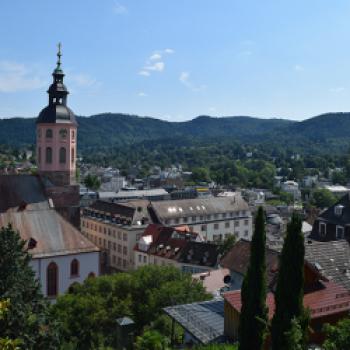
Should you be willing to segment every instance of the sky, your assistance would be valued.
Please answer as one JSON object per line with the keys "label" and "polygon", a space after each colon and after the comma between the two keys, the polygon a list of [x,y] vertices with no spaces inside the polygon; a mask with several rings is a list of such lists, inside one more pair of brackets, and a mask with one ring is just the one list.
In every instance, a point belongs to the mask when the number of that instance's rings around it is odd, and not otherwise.
{"label": "sky", "polygon": [[0,118],[36,116],[47,103],[47,91],[56,60],[57,43],[62,42],[62,66],[66,75],[65,82],[70,92],[68,103],[76,114],[85,116],[107,112],[124,113],[155,117],[171,121],[189,120],[199,115],[225,116],[246,115],[264,118],[283,118],[302,120],[325,112],[350,111],[350,0],[306,0],[110,0],[13,0],[0,2]]}

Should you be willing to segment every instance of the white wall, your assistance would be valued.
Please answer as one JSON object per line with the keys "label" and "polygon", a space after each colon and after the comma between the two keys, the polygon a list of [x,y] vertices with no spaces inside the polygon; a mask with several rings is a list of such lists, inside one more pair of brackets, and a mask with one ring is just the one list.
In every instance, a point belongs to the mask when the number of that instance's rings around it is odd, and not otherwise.
{"label": "white wall", "polygon": [[[51,262],[55,262],[58,267],[58,286],[59,294],[65,293],[71,284],[75,282],[82,283],[92,271],[97,277],[99,274],[99,267],[100,261],[99,256],[99,252],[89,252],[87,253],[82,253],[60,256],[55,256],[47,258],[35,258],[31,261],[31,265],[37,276],[42,286],[42,292],[46,297],[47,293],[47,286],[46,282],[47,274],[47,267]],[[70,271],[71,261],[76,258],[79,262],[79,276],[73,277],[70,276]]]}

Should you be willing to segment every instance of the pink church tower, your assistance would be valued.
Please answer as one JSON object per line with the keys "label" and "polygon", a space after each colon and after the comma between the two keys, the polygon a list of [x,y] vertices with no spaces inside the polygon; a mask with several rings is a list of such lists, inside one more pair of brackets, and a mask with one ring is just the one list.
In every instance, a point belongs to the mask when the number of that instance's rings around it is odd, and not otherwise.
{"label": "pink church tower", "polygon": [[38,171],[41,177],[50,181],[55,186],[65,186],[75,184],[76,172],[77,125],[76,119],[71,109],[67,107],[67,96],[69,93],[63,82],[64,74],[61,68],[61,46],[59,43],[57,57],[57,65],[53,73],[53,82],[47,91],[49,95],[49,104],[40,113],[36,121],[37,141],[36,150]]}

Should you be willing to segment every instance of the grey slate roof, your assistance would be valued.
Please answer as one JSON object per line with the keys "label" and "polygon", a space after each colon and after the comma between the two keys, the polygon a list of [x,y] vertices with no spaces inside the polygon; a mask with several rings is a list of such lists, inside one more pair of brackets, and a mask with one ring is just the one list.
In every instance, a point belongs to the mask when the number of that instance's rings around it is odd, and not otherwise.
{"label": "grey slate roof", "polygon": [[350,244],[345,240],[339,240],[335,241],[322,242],[314,241],[310,241],[313,243],[307,243],[305,246],[305,257],[309,263],[313,264],[319,271],[323,275],[327,278],[342,285],[347,289],[350,290]]}
{"label": "grey slate roof", "polygon": [[46,209],[49,207],[47,199],[42,185],[39,177],[30,175],[0,175],[0,212],[8,211],[8,209],[17,207],[25,203],[30,204],[27,209]]}
{"label": "grey slate roof", "polygon": [[249,210],[248,204],[239,196],[235,196],[233,197],[215,197],[207,198],[187,199],[152,202],[151,205],[157,216],[161,221],[166,219],[186,217],[202,215],[207,215],[232,212],[237,211]]}
{"label": "grey slate roof", "polygon": [[216,341],[224,336],[224,300],[220,298],[213,300],[189,304],[179,305],[164,308],[163,310],[172,318],[176,320],[179,324],[202,344],[206,344]]}

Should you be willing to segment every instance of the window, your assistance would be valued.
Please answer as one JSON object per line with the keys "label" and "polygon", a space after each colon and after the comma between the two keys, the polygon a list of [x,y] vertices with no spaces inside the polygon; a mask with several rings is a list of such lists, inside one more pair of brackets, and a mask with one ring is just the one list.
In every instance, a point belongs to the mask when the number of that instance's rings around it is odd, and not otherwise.
{"label": "window", "polygon": [[344,237],[344,227],[340,226],[336,226],[336,239],[343,239]]}
{"label": "window", "polygon": [[101,247],[102,243],[102,240],[100,236],[99,240],[99,244]]}
{"label": "window", "polygon": [[53,138],[53,133],[52,129],[47,129],[46,132],[46,138]]}
{"label": "window", "polygon": [[127,248],[125,245],[123,248],[123,255],[127,255]]}
{"label": "window", "polygon": [[142,258],[141,254],[139,254],[138,257],[138,261],[141,262]]}
{"label": "window", "polygon": [[229,228],[230,226],[230,222],[225,222],[225,228]]}
{"label": "window", "polygon": [[244,225],[247,226],[248,226],[248,220],[246,220],[248,219],[244,220]]}
{"label": "window", "polygon": [[215,230],[219,229],[219,224],[217,223],[214,224],[214,228]]}
{"label": "window", "polygon": [[75,161],[75,152],[73,147],[71,150],[71,162],[74,163]]}
{"label": "window", "polygon": [[112,257],[113,264],[116,264],[116,257],[114,254]]}
{"label": "window", "polygon": [[245,230],[244,233],[245,237],[249,236],[248,235],[248,230]]}
{"label": "window", "polygon": [[71,277],[76,276],[80,275],[79,274],[79,263],[77,259],[73,259],[71,263],[70,270]]}
{"label": "window", "polygon": [[194,215],[192,218],[191,216],[191,221],[194,222],[196,221],[196,217]]}
{"label": "window", "polygon": [[121,240],[122,239],[122,235],[121,232],[118,232],[118,239]]}
{"label": "window", "polygon": [[59,132],[59,136],[60,134],[61,139],[66,139],[67,137],[67,129],[60,129]]}
{"label": "window", "polygon": [[41,161],[41,147],[39,147],[38,150],[38,162],[40,165]]}
{"label": "window", "polygon": [[180,222],[179,218],[176,218],[174,221],[175,224],[179,224],[179,220]]}
{"label": "window", "polygon": [[201,227],[201,231],[206,231],[207,229],[207,225],[202,225]]}
{"label": "window", "polygon": [[75,138],[75,132],[73,129],[71,134],[72,136],[73,141]]}
{"label": "window", "polygon": [[113,243],[113,250],[116,251],[117,250],[116,245],[117,247],[116,243]]}
{"label": "window", "polygon": [[123,241],[127,241],[127,234],[125,233],[123,233]]}
{"label": "window", "polygon": [[52,162],[52,149],[51,147],[47,147],[46,150],[46,163],[51,164]]}
{"label": "window", "polygon": [[111,249],[112,243],[111,241],[108,241],[108,249]]}
{"label": "window", "polygon": [[119,243],[118,245],[118,253],[121,253],[122,249],[122,247]]}
{"label": "window", "polygon": [[143,258],[143,262],[146,263],[147,261],[147,259],[146,254]]}
{"label": "window", "polygon": [[63,147],[61,147],[59,151],[59,160],[60,164],[65,164],[66,162],[66,149]]}
{"label": "window", "polygon": [[184,217],[183,220],[184,223],[187,223],[188,222],[188,218],[186,217]]}
{"label": "window", "polygon": [[126,265],[127,263],[125,259],[123,259],[123,268],[126,268]]}
{"label": "window", "polygon": [[235,226],[238,227],[240,226],[240,222],[239,221],[235,221]]}
{"label": "window", "polygon": [[118,257],[118,266],[121,266],[121,261],[122,261],[120,257]]}
{"label": "window", "polygon": [[325,237],[326,235],[326,223],[321,222],[319,225],[319,228],[320,236]]}
{"label": "window", "polygon": [[226,213],[223,213],[222,216],[222,218],[226,218]]}
{"label": "window", "polygon": [[58,293],[58,267],[56,263],[52,262],[48,265],[47,270],[47,296],[51,297],[55,297]]}

